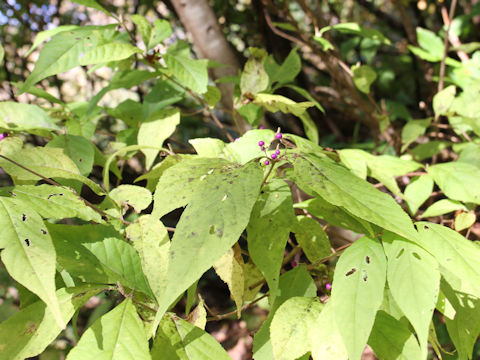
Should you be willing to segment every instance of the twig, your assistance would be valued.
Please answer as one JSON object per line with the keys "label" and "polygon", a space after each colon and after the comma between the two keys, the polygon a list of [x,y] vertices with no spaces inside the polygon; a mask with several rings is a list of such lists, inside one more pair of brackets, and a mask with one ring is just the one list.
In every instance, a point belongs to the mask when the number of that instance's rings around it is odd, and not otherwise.
{"label": "twig", "polygon": [[[447,28],[445,37],[444,42],[444,51],[440,65],[439,80],[438,86],[437,93],[443,90],[444,86],[444,82],[446,63],[446,58],[448,54],[449,37],[452,21],[455,11],[457,0],[452,0],[451,4],[450,9]],[[435,117],[434,122],[437,122],[440,116],[436,114]]]}
{"label": "twig", "polygon": [[[207,322],[221,320],[237,314],[238,310],[237,309],[228,313],[216,315],[211,317],[207,318]],[[269,295],[266,293],[258,298],[243,306],[242,307],[242,311],[246,310],[254,305]]]}

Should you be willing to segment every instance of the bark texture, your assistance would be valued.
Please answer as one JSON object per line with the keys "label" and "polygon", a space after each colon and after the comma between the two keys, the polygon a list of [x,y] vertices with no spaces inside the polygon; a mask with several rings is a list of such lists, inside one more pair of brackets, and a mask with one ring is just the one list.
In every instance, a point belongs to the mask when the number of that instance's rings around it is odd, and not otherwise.
{"label": "bark texture", "polygon": [[[172,0],[171,2],[186,30],[192,35],[195,48],[200,57],[210,59],[229,66],[227,67],[213,68],[211,73],[214,79],[237,74],[240,67],[239,62],[224,35],[220,27],[216,17],[207,0]],[[219,84],[219,88],[222,94],[222,105],[230,111],[233,107],[233,84]]]}

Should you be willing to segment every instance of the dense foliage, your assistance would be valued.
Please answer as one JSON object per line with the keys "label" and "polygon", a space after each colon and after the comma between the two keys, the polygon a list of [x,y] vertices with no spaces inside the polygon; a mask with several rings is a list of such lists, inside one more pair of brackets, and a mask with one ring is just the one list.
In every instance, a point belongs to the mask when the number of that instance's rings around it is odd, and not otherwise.
{"label": "dense foliage", "polygon": [[[250,28],[227,28],[227,38],[248,56],[237,74],[220,77],[211,75],[225,64],[194,56],[190,42],[180,38],[174,19],[162,18],[135,9],[135,14],[90,0],[74,0],[109,21],[105,24],[80,24],[70,12],[71,22],[38,33],[24,58],[37,54],[27,78],[12,70],[12,42],[0,48],[9,99],[0,103],[0,166],[5,174],[0,192],[0,243],[4,282],[0,329],[0,358],[11,359],[46,356],[56,343],[55,358],[80,359],[229,359],[229,354],[206,329],[206,324],[235,318],[248,320],[253,339],[250,357],[257,359],[360,359],[367,343],[379,359],[470,359],[479,357],[480,309],[480,228],[476,220],[480,196],[480,45],[473,36],[480,5],[458,7],[467,13],[455,13],[456,1],[450,2],[444,28],[433,31],[426,28],[434,21],[426,15],[424,27],[408,24],[408,4],[396,4],[403,12],[399,21],[370,2],[358,2],[378,18],[379,24],[347,21],[326,21],[322,13],[338,9],[334,3],[327,9],[316,1],[241,3],[240,21],[264,24],[291,48],[287,50],[252,39]],[[56,76],[82,68],[96,85],[91,96],[61,94],[68,79]],[[230,311],[218,314],[206,288],[220,279],[228,286]],[[223,22],[235,8],[220,2],[211,5]],[[8,301],[7,285],[18,290],[17,299]],[[263,320],[252,313],[264,309]],[[420,0],[418,8],[432,5]]]}

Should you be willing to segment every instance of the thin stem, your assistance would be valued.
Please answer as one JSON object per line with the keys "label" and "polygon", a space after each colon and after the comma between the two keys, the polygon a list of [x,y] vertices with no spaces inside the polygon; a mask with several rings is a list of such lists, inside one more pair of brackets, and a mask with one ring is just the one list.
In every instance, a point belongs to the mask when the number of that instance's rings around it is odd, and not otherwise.
{"label": "thin stem", "polygon": [[[211,317],[207,318],[207,322],[212,321],[216,321],[224,319],[234,315],[237,314],[238,310],[237,309],[228,313],[216,315]],[[242,307],[242,311],[246,310],[254,305],[269,295],[267,293],[247,304],[243,306]]]}
{"label": "thin stem", "polygon": [[42,175],[34,171],[11,159],[5,156],[0,154],[0,158],[2,158],[25,170],[39,177],[43,180],[47,182],[52,185],[57,186],[63,187],[62,185],[57,182]]}
{"label": "thin stem", "polygon": [[[449,39],[449,35],[451,27],[452,21],[455,11],[457,0],[452,0],[450,8],[449,16],[449,20],[447,26],[444,42],[444,51],[440,65],[439,80],[437,92],[443,91],[444,86],[444,82],[446,63],[446,58],[448,54]],[[435,117],[434,122],[437,122],[440,116],[436,114]]]}
{"label": "thin stem", "polygon": [[269,169],[268,170],[262,181],[260,188],[262,188],[265,184],[266,181],[270,175],[275,165],[275,161],[272,160],[272,162]]}

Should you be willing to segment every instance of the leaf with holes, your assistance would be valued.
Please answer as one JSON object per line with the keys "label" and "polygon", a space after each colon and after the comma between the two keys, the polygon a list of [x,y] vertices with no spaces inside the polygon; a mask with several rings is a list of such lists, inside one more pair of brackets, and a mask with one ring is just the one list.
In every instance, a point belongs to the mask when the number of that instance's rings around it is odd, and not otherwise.
{"label": "leaf with holes", "polygon": [[356,360],[360,358],[368,339],[375,320],[375,315],[383,301],[384,289],[386,278],[387,263],[380,241],[364,237],[358,240],[341,255],[335,269],[331,300],[337,325],[350,359]]}
{"label": "leaf with holes", "polygon": [[168,265],[168,250],[170,246],[170,241],[167,231],[163,225],[159,220],[152,219],[150,215],[144,215],[134,223],[128,226],[126,230],[128,239],[132,242],[140,257],[142,268],[155,297],[158,302],[165,288],[166,282],[165,278]]}
{"label": "leaf with holes", "polygon": [[[43,352],[52,341],[61,333],[62,329],[57,323],[52,313],[45,305],[42,301],[37,301],[21,310],[0,324],[0,347],[3,359],[21,359],[34,357]],[[87,300],[102,290],[105,286],[97,285],[87,285],[79,287],[65,288],[59,289],[56,293],[59,302],[62,319],[66,323],[71,319],[75,311],[82,307]],[[15,341],[11,341],[14,337]]]}
{"label": "leaf with holes", "polygon": [[311,333],[316,330],[316,322],[323,308],[323,304],[317,298],[293,297],[288,300],[279,307],[274,316],[270,327],[272,347],[275,360],[295,360],[312,349],[313,345],[311,341]]}
{"label": "leaf with holes", "polygon": [[275,299],[274,303],[272,303],[268,317],[264,322],[258,332],[255,334],[253,346],[253,351],[254,359],[259,360],[273,359],[273,350],[270,335],[270,325],[276,311],[284,302],[293,297],[300,297],[315,298],[317,290],[314,281],[304,266],[301,265],[281,275],[278,286],[279,290],[279,294]]}
{"label": "leaf with holes", "polygon": [[[177,225],[169,251],[169,264],[167,272],[167,285],[164,295],[161,300],[152,330],[155,330],[168,306],[220,258],[238,239],[248,223],[253,206],[258,195],[263,177],[263,172],[258,162],[251,162],[243,166],[230,163],[218,168],[209,170],[198,179],[195,189],[188,189],[179,205],[187,205],[183,201],[189,202]],[[162,202],[178,202],[173,199],[181,197],[183,190],[173,193],[162,193],[161,180],[157,190],[162,195],[158,198]],[[175,168],[174,166],[165,172],[161,179],[168,176],[167,172]],[[172,171],[175,178],[176,171]]]}
{"label": "leaf with holes", "polygon": [[203,330],[172,314],[168,313],[163,318],[158,329],[151,353],[153,360],[171,359],[174,360],[208,360],[212,359],[219,360],[231,360],[231,358],[215,338]]}
{"label": "leaf with holes", "polygon": [[95,321],[90,328],[87,329],[80,339],[77,345],[68,353],[67,360],[86,359],[118,359],[147,360],[151,359],[149,352],[149,345],[144,326],[133,305],[131,299],[127,298],[119,305],[112,310]]}
{"label": "leaf with holes", "polygon": [[289,186],[282,180],[278,179],[272,181],[267,185],[263,187],[262,191],[252,211],[252,214],[247,229],[248,239],[248,249],[250,256],[265,277],[269,287],[270,300],[272,303],[277,295],[278,284],[285,248],[293,222],[295,219],[291,194]]}
{"label": "leaf with holes", "polygon": [[36,212],[11,198],[0,197],[0,237],[1,259],[9,274],[18,282],[37,295],[45,302],[52,313],[59,327],[64,328],[65,323],[62,317],[58,301],[55,292],[55,273],[56,255],[52,240],[41,218]]}
{"label": "leaf with holes", "polygon": [[340,206],[355,216],[413,240],[418,237],[409,217],[390,196],[376,189],[370,184],[363,180],[353,176],[347,169],[327,158],[310,154],[296,159],[294,168],[294,172],[299,186],[307,191],[312,190],[311,196],[317,194],[332,205]]}
{"label": "leaf with holes", "polygon": [[433,314],[439,292],[440,274],[437,262],[433,256],[417,245],[395,234],[387,232],[382,237],[384,247],[387,258],[387,277],[390,290],[396,303],[416,330],[417,335],[424,358],[426,357],[428,350],[428,345],[429,327]]}
{"label": "leaf with holes", "polygon": [[85,204],[78,195],[74,194],[70,189],[51,185],[42,184],[37,186],[29,185],[18,186],[11,188],[1,188],[0,193],[3,196],[11,196],[18,202],[22,203],[25,208],[29,208],[35,211],[44,218],[60,219],[77,217],[86,221],[102,222],[101,215]]}
{"label": "leaf with holes", "polygon": [[300,102],[298,103],[284,96],[280,95],[262,93],[260,94],[256,94],[253,101],[255,104],[263,106],[266,110],[274,113],[278,111],[285,113],[290,113],[296,116],[300,116],[305,113],[306,109],[316,105],[312,102]]}

